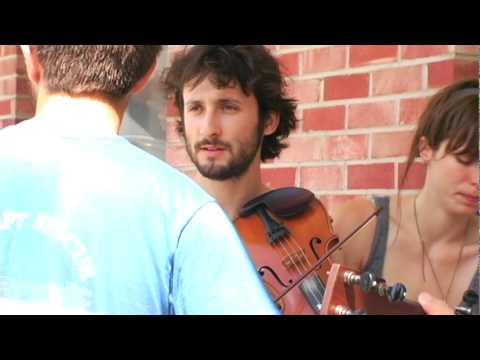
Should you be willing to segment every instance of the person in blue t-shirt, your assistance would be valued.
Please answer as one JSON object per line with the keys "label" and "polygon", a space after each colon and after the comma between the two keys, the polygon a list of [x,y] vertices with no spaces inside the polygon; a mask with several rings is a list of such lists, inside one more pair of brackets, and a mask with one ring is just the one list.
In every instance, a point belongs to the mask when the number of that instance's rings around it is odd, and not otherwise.
{"label": "person in blue t-shirt", "polygon": [[41,313],[160,314],[278,314],[276,307],[265,290],[234,227],[217,202],[188,177],[117,135],[131,94],[140,91],[153,73],[160,45],[39,45],[22,47],[26,59],[27,71],[37,98],[37,110],[34,118],[0,131],[0,313]]}

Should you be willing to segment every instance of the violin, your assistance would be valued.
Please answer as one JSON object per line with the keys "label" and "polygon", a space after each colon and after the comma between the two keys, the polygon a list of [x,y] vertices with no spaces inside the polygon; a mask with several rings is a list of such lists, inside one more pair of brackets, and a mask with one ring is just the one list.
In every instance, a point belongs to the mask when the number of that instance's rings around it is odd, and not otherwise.
{"label": "violin", "polygon": [[[399,283],[389,287],[384,279],[377,278],[371,273],[361,273],[333,262],[328,257],[378,215],[383,208],[378,209],[359,225],[344,239],[340,242],[332,227],[332,220],[322,203],[310,191],[300,188],[290,187],[271,191],[252,200],[243,206],[234,222],[248,249],[267,288],[282,312],[286,314],[350,315],[375,314],[426,314],[420,304],[406,299],[406,287]],[[455,314],[472,314],[473,307],[478,305],[478,294],[468,290],[464,295],[462,305],[455,307]]]}
{"label": "violin", "polygon": [[[235,224],[247,247],[267,288],[275,299],[291,287],[294,281],[306,273],[320,258],[339,241],[332,227],[332,221],[323,204],[308,190],[294,187],[289,187],[271,191],[250,201],[241,208],[238,216],[235,220]],[[283,314],[320,314],[329,267],[329,259],[326,264],[320,265],[307,276],[298,287],[293,287],[288,294],[276,302]]]}

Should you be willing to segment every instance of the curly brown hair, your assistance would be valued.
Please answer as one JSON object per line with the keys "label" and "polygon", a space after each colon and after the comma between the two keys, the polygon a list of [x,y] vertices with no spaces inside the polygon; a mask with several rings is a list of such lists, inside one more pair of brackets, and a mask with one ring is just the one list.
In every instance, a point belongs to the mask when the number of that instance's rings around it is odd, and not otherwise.
{"label": "curly brown hair", "polygon": [[237,83],[248,97],[252,92],[259,105],[259,118],[262,126],[271,113],[279,114],[279,126],[273,134],[264,137],[261,150],[261,161],[278,157],[283,149],[289,146],[283,142],[298,123],[295,112],[297,106],[296,100],[286,96],[286,83],[281,71],[279,63],[266,47],[261,45],[197,45],[189,49],[185,48],[180,54],[176,56],[170,68],[163,74],[162,83],[168,97],[174,97],[175,103],[179,110],[181,117],[177,124],[177,130],[180,135],[184,136],[184,113],[183,90],[185,85],[193,80],[193,88],[209,76],[218,88],[223,88],[233,83]]}

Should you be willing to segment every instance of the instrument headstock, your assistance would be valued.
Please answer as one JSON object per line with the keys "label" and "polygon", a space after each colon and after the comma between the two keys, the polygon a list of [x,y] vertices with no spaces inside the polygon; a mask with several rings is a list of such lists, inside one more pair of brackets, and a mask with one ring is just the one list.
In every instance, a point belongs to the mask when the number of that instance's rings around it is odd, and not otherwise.
{"label": "instrument headstock", "polygon": [[406,289],[404,285],[399,283],[392,286],[388,286],[384,279],[377,278],[371,273],[362,273],[339,264],[332,264],[327,282],[321,311],[320,315],[361,315],[365,314],[374,315],[424,315],[426,314],[420,304],[406,299]]}

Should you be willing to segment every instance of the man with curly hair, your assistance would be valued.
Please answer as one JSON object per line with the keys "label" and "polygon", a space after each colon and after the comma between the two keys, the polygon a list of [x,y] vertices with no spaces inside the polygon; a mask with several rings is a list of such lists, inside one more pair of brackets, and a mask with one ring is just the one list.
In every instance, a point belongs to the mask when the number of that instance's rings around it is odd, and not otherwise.
{"label": "man with curly hair", "polygon": [[177,124],[177,132],[185,139],[187,153],[198,171],[195,176],[195,180],[214,197],[215,197],[233,219],[237,217],[239,209],[248,201],[270,190],[262,183],[260,169],[261,162],[278,157],[283,149],[287,146],[283,141],[296,126],[298,120],[295,115],[296,101],[286,95],[286,85],[278,62],[263,45],[198,45],[187,49],[175,58],[163,81],[167,95],[173,97],[180,112],[180,119]]}

